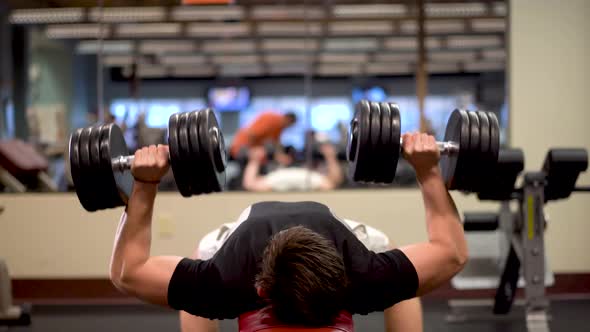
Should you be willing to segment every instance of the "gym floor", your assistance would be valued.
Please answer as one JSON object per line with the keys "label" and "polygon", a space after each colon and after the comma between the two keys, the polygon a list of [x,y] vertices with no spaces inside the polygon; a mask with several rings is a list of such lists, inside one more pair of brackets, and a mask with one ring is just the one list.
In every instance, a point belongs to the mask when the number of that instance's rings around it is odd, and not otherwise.
{"label": "gym floor", "polygon": [[[140,331],[144,332],[159,331],[179,331],[179,326],[177,312],[146,305],[80,305],[76,306],[64,305],[55,305],[51,306],[41,305],[33,308],[33,323],[29,328],[15,327],[10,328],[0,327],[0,331],[62,332],[79,331],[89,332],[118,331]],[[445,319],[449,309],[446,302],[429,300],[424,305],[425,332],[435,331],[440,332],[452,331],[457,332],[476,331],[480,332],[497,331],[509,332],[516,331],[526,331],[522,308],[517,308],[511,316],[500,320],[476,321],[465,323],[447,323]],[[561,300],[551,302],[551,310],[552,318],[550,325],[551,331],[585,332],[589,330],[587,317],[590,312],[590,300]],[[382,314],[375,313],[367,316],[355,316],[355,331],[383,331],[383,325]],[[237,331],[237,321],[223,321],[221,331]]]}

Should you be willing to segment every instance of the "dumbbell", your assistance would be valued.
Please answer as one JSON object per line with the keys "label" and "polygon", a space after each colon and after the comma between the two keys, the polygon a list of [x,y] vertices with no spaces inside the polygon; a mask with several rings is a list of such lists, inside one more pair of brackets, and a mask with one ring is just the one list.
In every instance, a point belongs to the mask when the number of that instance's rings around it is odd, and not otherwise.
{"label": "dumbbell", "polygon": [[[500,143],[498,118],[492,113],[480,111],[472,112],[456,109],[451,114],[446,128],[443,142],[437,142],[441,155],[440,166],[445,183],[448,189],[476,192],[486,184],[485,177],[492,172],[497,162]],[[379,103],[362,100],[355,107],[355,114],[350,124],[347,151],[347,157],[350,167],[350,173],[354,181],[372,183],[392,183],[394,178],[398,160],[402,154],[401,123],[399,108],[397,104],[384,102]]]}
{"label": "dumbbell", "polygon": [[[130,155],[121,129],[113,124],[76,129],[69,138],[69,159],[72,178],[79,201],[87,211],[94,211],[126,205],[132,190],[134,180],[130,170],[134,157]],[[174,114],[169,118],[168,131],[169,160],[178,189],[182,196],[187,197],[201,194],[221,191],[225,183],[226,154],[223,136],[214,113],[210,108],[205,110]]]}

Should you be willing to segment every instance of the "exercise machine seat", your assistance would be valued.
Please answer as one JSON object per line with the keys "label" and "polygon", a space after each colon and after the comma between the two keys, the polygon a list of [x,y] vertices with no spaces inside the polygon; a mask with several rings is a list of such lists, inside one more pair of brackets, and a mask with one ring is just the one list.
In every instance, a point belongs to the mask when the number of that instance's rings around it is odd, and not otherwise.
{"label": "exercise machine seat", "polygon": [[328,326],[320,327],[290,326],[280,322],[273,315],[270,307],[265,307],[265,308],[240,315],[238,324],[239,326],[239,332],[354,332],[352,316],[350,313],[344,311],[340,313],[333,323]]}

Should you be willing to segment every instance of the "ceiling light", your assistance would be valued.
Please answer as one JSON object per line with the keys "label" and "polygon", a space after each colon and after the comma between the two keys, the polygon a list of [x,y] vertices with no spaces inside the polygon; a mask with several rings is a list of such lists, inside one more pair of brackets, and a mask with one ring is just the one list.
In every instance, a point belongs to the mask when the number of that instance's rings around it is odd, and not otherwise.
{"label": "ceiling light", "polygon": [[147,40],[141,42],[139,48],[141,53],[152,53],[156,54],[165,53],[190,53],[196,51],[196,46],[193,41],[181,40],[170,41],[164,40]]}
{"label": "ceiling light", "polygon": [[202,51],[209,53],[243,53],[254,52],[256,47],[253,41],[247,40],[248,41],[240,40],[228,40],[224,41],[205,41],[202,46]]}
{"label": "ceiling light", "polygon": [[216,63],[217,64],[254,64],[258,63],[258,56],[253,54],[251,55],[218,55],[212,58],[212,62]]}
{"label": "ceiling light", "polygon": [[341,21],[339,22],[332,22],[329,26],[329,30],[331,34],[363,35],[387,34],[391,34],[393,31],[392,23],[385,21]]}
{"label": "ceiling light", "polygon": [[284,22],[280,23],[270,22],[264,22],[258,24],[257,30],[260,35],[275,35],[298,35],[302,36],[309,35],[317,35],[322,33],[322,26],[318,23],[296,23]]}
{"label": "ceiling light", "polygon": [[425,12],[427,17],[466,17],[481,16],[487,14],[487,7],[485,3],[474,2],[472,3],[429,3],[425,4]]}
{"label": "ceiling light", "polygon": [[178,23],[155,23],[135,24],[129,23],[127,24],[121,24],[117,26],[117,36],[122,37],[157,37],[176,36],[180,35],[181,31],[181,25]]}
{"label": "ceiling light", "polygon": [[286,6],[273,5],[269,6],[256,6],[251,9],[251,17],[258,20],[264,20],[299,19],[305,18],[312,19],[319,19],[325,16],[323,9],[319,7],[303,6]]}
{"label": "ceiling light", "polygon": [[[435,21],[429,21],[425,22],[425,32],[432,34],[460,33],[465,31],[465,23],[461,20],[437,20]],[[400,29],[403,33],[410,34],[416,34],[418,31],[417,21],[403,21],[401,24]]]}
{"label": "ceiling light", "polygon": [[60,24],[58,25],[48,25],[45,30],[45,33],[48,38],[55,39],[74,39],[95,38],[99,38],[100,34],[104,38],[108,37],[110,33],[110,26],[102,26],[102,27],[98,24]]}
{"label": "ceiling light", "polygon": [[191,65],[202,64],[206,62],[206,57],[202,55],[167,55],[160,58],[161,63],[165,65]]}
{"label": "ceiling light", "polygon": [[366,18],[386,18],[403,16],[407,14],[406,6],[401,4],[363,4],[361,5],[333,5],[332,10],[333,16],[339,18],[349,18],[353,17]]}
{"label": "ceiling light", "polygon": [[166,14],[163,7],[106,7],[104,8],[91,8],[89,15],[89,20],[97,22],[119,23],[130,22],[156,22],[165,20]]}
{"label": "ceiling light", "polygon": [[366,62],[368,58],[367,53],[347,54],[340,54],[336,53],[332,54],[326,53],[321,53],[318,59],[322,62],[330,62],[351,63]]}
{"label": "ceiling light", "polygon": [[413,73],[409,64],[403,64],[381,63],[368,63],[365,67],[365,73],[373,75],[393,75],[408,74]]}
{"label": "ceiling light", "polygon": [[103,58],[102,62],[104,66],[116,67],[132,65],[134,61],[134,57],[131,55],[108,55]]}
{"label": "ceiling light", "polygon": [[329,51],[344,50],[373,50],[378,47],[378,43],[376,39],[372,38],[357,38],[345,39],[339,38],[337,39],[326,39],[324,43],[324,48]]}
{"label": "ceiling light", "polygon": [[503,61],[506,57],[506,53],[505,50],[501,49],[495,49],[491,50],[483,50],[482,52],[482,56],[484,59],[493,60],[499,60]]}
{"label": "ceiling light", "polygon": [[476,59],[476,52],[459,52],[446,51],[442,52],[432,52],[428,54],[429,61],[442,62],[452,62],[467,61],[471,61]]}
{"label": "ceiling light", "polygon": [[[418,47],[418,42],[417,37],[394,37],[392,38],[386,38],[384,41],[384,48],[392,50],[416,50]],[[435,37],[427,37],[425,43],[426,49],[437,49],[441,47],[441,42],[439,38]]]}
{"label": "ceiling light", "polygon": [[449,36],[447,39],[447,46],[450,48],[478,48],[493,47],[497,47],[501,46],[502,42],[501,38],[497,36],[470,36],[466,35],[464,36]]}
{"label": "ceiling light", "polygon": [[319,44],[317,40],[293,39],[266,39],[262,41],[262,48],[266,51],[298,51],[302,52],[316,50],[319,48]]}
{"label": "ceiling light", "polygon": [[171,11],[171,19],[177,21],[212,21],[241,20],[244,16],[244,9],[239,6],[182,6],[178,7],[174,7]]}
{"label": "ceiling light", "polygon": [[84,15],[84,10],[81,8],[42,8],[40,9],[17,9],[12,11],[9,18],[9,22],[12,24],[32,24],[55,23],[74,23],[83,21]]}
{"label": "ceiling light", "polygon": [[474,62],[472,63],[465,63],[464,66],[464,70],[467,72],[479,72],[500,71],[504,71],[505,69],[505,64],[501,62]]}
{"label": "ceiling light", "polygon": [[287,63],[306,62],[311,59],[311,56],[306,54],[269,54],[264,57],[264,58],[267,63]]}
{"label": "ceiling light", "polygon": [[500,19],[475,19],[471,21],[471,27],[473,31],[478,32],[504,32],[506,28],[506,20],[502,18]]}
{"label": "ceiling light", "polygon": [[219,38],[239,36],[246,36],[250,34],[250,29],[248,24],[242,23],[192,23],[187,25],[186,32],[188,36],[195,37],[212,37]]}
{"label": "ceiling light", "polygon": [[94,54],[98,53],[99,47],[103,47],[102,48],[102,52],[106,54],[132,54],[134,45],[131,41],[125,41],[119,40],[115,41],[111,40],[103,41],[101,46],[100,46],[98,41],[92,40],[90,41],[80,41],[77,45],[76,50],[78,54]]}

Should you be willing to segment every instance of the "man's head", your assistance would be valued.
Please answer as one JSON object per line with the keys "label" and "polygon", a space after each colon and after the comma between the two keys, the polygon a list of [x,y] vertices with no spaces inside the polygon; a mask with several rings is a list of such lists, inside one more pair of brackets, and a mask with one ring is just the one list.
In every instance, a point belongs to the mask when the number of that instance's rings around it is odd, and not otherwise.
{"label": "man's head", "polygon": [[256,279],[256,287],[260,296],[269,301],[277,318],[283,322],[289,324],[322,325],[330,323],[343,308],[343,303],[347,286],[347,279],[344,263],[333,243],[316,233],[302,226],[296,226],[279,232],[272,237],[263,254],[261,270]]}
{"label": "man's head", "polygon": [[285,120],[285,127],[289,127],[295,124],[297,120],[297,117],[295,113],[293,112],[288,112],[284,114]]}

